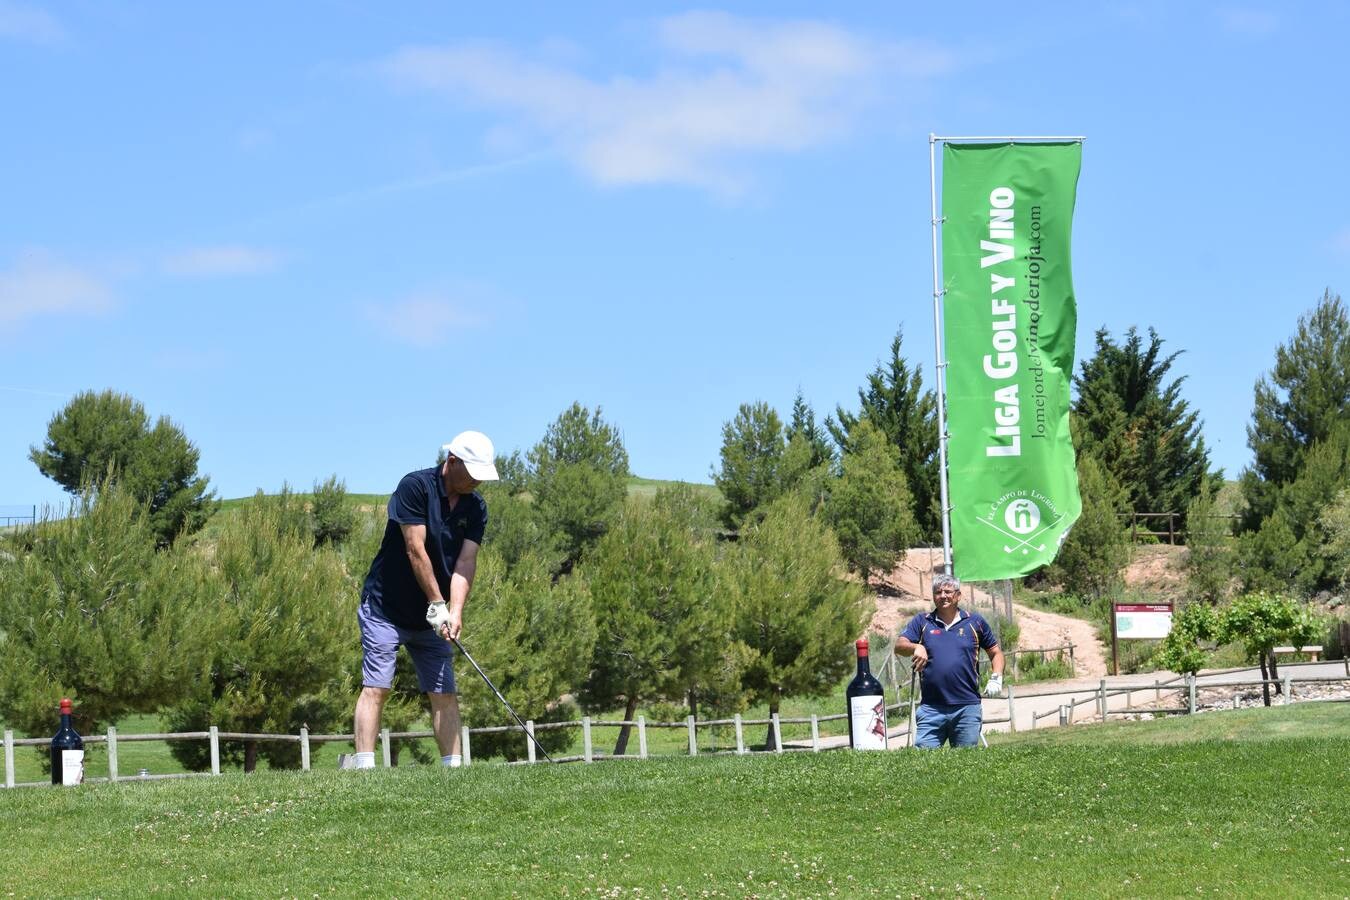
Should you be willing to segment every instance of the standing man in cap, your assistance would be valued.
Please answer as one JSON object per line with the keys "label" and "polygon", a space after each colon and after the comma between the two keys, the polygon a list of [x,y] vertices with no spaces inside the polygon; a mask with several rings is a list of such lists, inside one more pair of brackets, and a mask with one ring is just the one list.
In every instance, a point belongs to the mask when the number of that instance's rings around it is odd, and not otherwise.
{"label": "standing man in cap", "polygon": [[375,744],[383,707],[393,684],[398,645],[406,646],[413,660],[421,690],[426,693],[431,706],[433,731],[445,766],[461,766],[460,716],[449,640],[461,634],[463,609],[474,579],[477,555],[487,523],[487,504],[474,489],[483,481],[498,480],[492,441],[478,431],[463,431],[442,448],[448,454],[442,465],[412,472],[403,477],[388,504],[388,520],[382,543],[365,580],[358,612],[363,653],[362,688],[355,709],[355,768],[373,768]]}
{"label": "standing man in cap", "polygon": [[984,692],[991,697],[1001,693],[1004,656],[988,622],[979,614],[959,609],[961,583],[952,575],[936,574],[932,580],[934,611],[916,615],[897,639],[895,650],[905,656],[913,656],[913,668],[921,677],[921,702],[915,713],[916,748],[936,748],[948,741],[952,747],[975,747],[979,741],[982,723],[982,707],[978,678],[978,655],[981,648],[989,655],[992,672]]}

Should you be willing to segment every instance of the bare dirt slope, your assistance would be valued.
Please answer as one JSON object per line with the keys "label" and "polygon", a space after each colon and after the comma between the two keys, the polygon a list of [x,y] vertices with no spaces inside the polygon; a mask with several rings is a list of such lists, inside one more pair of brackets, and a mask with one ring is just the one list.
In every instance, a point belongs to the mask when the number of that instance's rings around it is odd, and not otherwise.
{"label": "bare dirt slope", "polygon": [[[909,551],[892,571],[874,579],[871,586],[876,592],[877,607],[870,626],[870,631],[895,637],[914,614],[931,609],[930,581],[934,571],[942,562],[941,550],[919,549]],[[1097,637],[1095,628],[1085,621],[1014,604],[1013,612],[1020,629],[1019,646],[1024,649],[1050,648],[1074,643],[1076,671],[1079,677],[1101,676],[1107,673],[1107,650]],[[963,606],[979,610],[992,608],[995,599],[984,592],[967,587],[963,593]]]}
{"label": "bare dirt slope", "polygon": [[1184,566],[1186,547],[1160,544],[1133,547],[1130,562],[1123,575],[1127,587],[1160,594],[1174,598],[1184,590],[1185,577]]}

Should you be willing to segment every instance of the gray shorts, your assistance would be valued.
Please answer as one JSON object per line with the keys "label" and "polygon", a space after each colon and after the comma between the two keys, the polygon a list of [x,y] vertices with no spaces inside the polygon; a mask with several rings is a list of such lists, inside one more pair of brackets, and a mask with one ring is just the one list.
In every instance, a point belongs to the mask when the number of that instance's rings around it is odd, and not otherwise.
{"label": "gray shorts", "polygon": [[362,672],[362,686],[386,689],[392,688],[395,674],[395,662],[399,644],[404,645],[412,658],[421,692],[453,694],[457,693],[453,669],[453,646],[431,629],[404,629],[388,621],[363,598],[358,610],[363,655]]}

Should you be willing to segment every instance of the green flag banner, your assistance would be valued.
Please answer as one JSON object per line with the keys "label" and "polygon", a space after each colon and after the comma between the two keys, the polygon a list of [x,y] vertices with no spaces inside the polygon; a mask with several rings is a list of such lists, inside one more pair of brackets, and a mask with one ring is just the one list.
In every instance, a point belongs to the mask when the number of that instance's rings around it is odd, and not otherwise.
{"label": "green flag banner", "polygon": [[990,580],[1022,576],[1052,560],[1081,510],[1069,421],[1069,386],[1073,368],[1076,313],[1070,262],[1071,225],[1081,158],[1081,143],[944,144],[942,178],[943,316],[953,571],[966,580]]}

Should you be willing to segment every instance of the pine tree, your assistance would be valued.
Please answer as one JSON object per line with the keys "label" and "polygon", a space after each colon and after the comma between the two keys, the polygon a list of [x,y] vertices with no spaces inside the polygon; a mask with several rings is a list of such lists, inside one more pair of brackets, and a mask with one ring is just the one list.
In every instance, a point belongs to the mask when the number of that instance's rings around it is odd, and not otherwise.
{"label": "pine tree", "polygon": [[[193,680],[187,697],[164,711],[170,731],[201,731],[213,724],[224,731],[297,734],[302,724],[317,732],[333,730],[349,720],[360,650],[354,631],[355,597],[340,555],[330,547],[314,547],[307,511],[299,497],[285,489],[276,496],[257,495],[227,520],[214,548],[198,548],[199,563],[206,570],[194,639],[206,647],[210,662],[204,677]],[[274,767],[297,768],[301,760],[297,744],[247,741],[222,745],[222,760],[238,763],[251,773],[261,757]],[[174,742],[170,751],[187,767],[201,770],[209,764],[206,747],[199,742]]]}
{"label": "pine tree", "polygon": [[[1187,510],[1186,551],[1185,566],[1188,594],[1191,599],[1215,605],[1227,598],[1232,586],[1235,562],[1234,543],[1227,520],[1216,516],[1214,498],[1207,490],[1192,502]],[[1173,672],[1185,670],[1168,666]]]}
{"label": "pine tree", "polygon": [[1332,537],[1322,527],[1322,517],[1340,491],[1350,485],[1350,420],[1334,423],[1327,437],[1315,441],[1303,457],[1300,472],[1277,494],[1275,511],[1256,532],[1244,534],[1244,583],[1249,591],[1260,588],[1285,591],[1293,588],[1304,594],[1335,586],[1338,579],[1331,569],[1326,549]]}
{"label": "pine tree", "polygon": [[[589,593],[583,581],[575,574],[556,577],[547,558],[525,556],[508,572],[505,562],[491,547],[481,550],[461,641],[522,719],[542,724],[577,719],[576,703],[561,698],[578,691],[586,677],[597,636]],[[472,668],[461,660],[455,665],[463,722],[471,727],[515,725],[509,714]],[[498,755],[514,760],[526,757],[528,738],[513,727],[506,732],[474,736],[471,750],[475,759]],[[569,746],[573,736],[563,729],[540,730],[536,737],[550,754]]]}
{"label": "pine tree", "polygon": [[150,713],[180,698],[202,668],[201,643],[195,639],[203,612],[197,605],[199,572],[178,553],[156,553],[156,535],[143,506],[125,487],[107,481],[80,494],[70,517],[42,521],[9,539],[0,560],[0,719],[31,736],[49,734],[62,696],[74,699],[76,729],[89,735],[131,712]]}
{"label": "pine tree", "polygon": [[[682,701],[708,683],[719,679],[732,620],[731,600],[716,588],[714,535],[707,522],[701,522],[691,490],[686,485],[660,490],[654,499],[630,498],[619,518],[578,571],[589,586],[598,632],[590,674],[581,696],[584,708],[601,711],[624,705],[623,721],[633,721],[640,701]],[[629,737],[629,726],[622,727],[613,753],[624,754]]]}
{"label": "pine tree", "polygon": [[[860,635],[870,611],[860,586],[841,577],[844,564],[836,539],[823,522],[807,513],[803,500],[790,494],[768,507],[762,520],[747,530],[729,561],[728,585],[735,591],[736,610],[733,637],[750,649],[742,681],[751,701],[766,703],[771,714],[779,712],[783,698],[794,696],[823,696],[833,689],[853,665],[852,642]],[[771,729],[766,744],[774,749]]]}
{"label": "pine tree", "polygon": [[794,400],[791,419],[785,430],[785,438],[789,444],[796,438],[801,438],[809,452],[805,462],[804,470],[832,464],[834,460],[834,454],[827,430],[816,423],[813,409],[805,400],[799,387]]}
{"label": "pine tree", "polygon": [[1327,561],[1327,571],[1339,590],[1350,588],[1350,486],[1338,492],[1332,503],[1323,513],[1320,520],[1321,528],[1328,537],[1323,547],[1323,554]]}
{"label": "pine tree", "polygon": [[899,555],[918,539],[918,528],[912,509],[913,500],[903,473],[896,461],[886,438],[868,419],[855,424],[852,434],[852,448],[842,459],[842,476],[831,485],[825,516],[838,538],[842,552],[851,570],[859,573],[865,585],[874,570],[890,570]]}
{"label": "pine tree", "polygon": [[1128,561],[1129,549],[1128,534],[1119,517],[1126,504],[1126,492],[1092,454],[1080,453],[1078,459],[1078,476],[1082,508],[1080,517],[1069,533],[1048,571],[1050,578],[1064,587],[1064,592],[1083,601],[1102,596],[1120,582],[1121,572]]}
{"label": "pine tree", "polygon": [[1127,509],[1139,513],[1185,513],[1191,502],[1210,486],[1209,458],[1200,429],[1200,419],[1181,396],[1184,377],[1168,381],[1170,369],[1182,351],[1162,355],[1163,340],[1150,328],[1147,348],[1135,328],[1128,329],[1123,343],[1116,343],[1104,328],[1096,333],[1096,354],[1083,362],[1074,380],[1077,396],[1073,407],[1079,451],[1091,453],[1128,492]]}
{"label": "pine tree", "polygon": [[901,354],[903,334],[902,328],[892,340],[889,359],[883,367],[880,363],[868,377],[866,385],[859,389],[860,410],[854,414],[837,405],[834,419],[827,418],[825,425],[843,454],[853,448],[853,432],[861,418],[869,420],[886,435],[914,498],[914,513],[923,537],[931,539],[941,533],[940,487],[938,466],[939,440],[934,392],[923,390],[922,376],[918,367],[911,367]]}
{"label": "pine tree", "polygon": [[166,416],[151,424],[143,406],[132,398],[109,390],[98,393],[89,390],[78,395],[50,420],[43,448],[31,447],[29,457],[40,470],[74,495],[90,483],[97,484],[110,477],[126,486],[135,497],[146,503],[158,542],[163,547],[180,535],[198,531],[218,505],[205,477],[197,475],[199,452]]}
{"label": "pine tree", "polygon": [[784,492],[783,467],[786,444],[782,423],[776,411],[765,402],[757,401],[749,404],[741,404],[735,417],[723,425],[720,455],[720,469],[713,470],[712,477],[726,501],[722,516],[724,524],[734,531],[757,520],[764,509]]}
{"label": "pine tree", "polygon": [[592,412],[579,403],[574,403],[548,427],[544,436],[529,453],[528,485],[542,526],[557,535],[568,570],[604,534],[627,494],[629,460],[618,429],[603,420],[600,408]]}
{"label": "pine tree", "polygon": [[1241,484],[1246,506],[1241,525],[1243,531],[1252,532],[1277,510],[1279,493],[1298,476],[1308,452],[1315,442],[1329,437],[1336,423],[1350,420],[1350,317],[1340,296],[1327,290],[1315,308],[1299,318],[1295,335],[1276,349],[1276,363],[1268,375],[1263,375],[1256,384],[1252,423],[1247,427],[1248,443],[1254,454],[1254,464],[1241,475]]}
{"label": "pine tree", "polygon": [[311,496],[310,515],[315,546],[331,545],[336,547],[346,543],[357,526],[357,513],[348,503],[345,483],[335,473],[323,482],[315,482]]}

